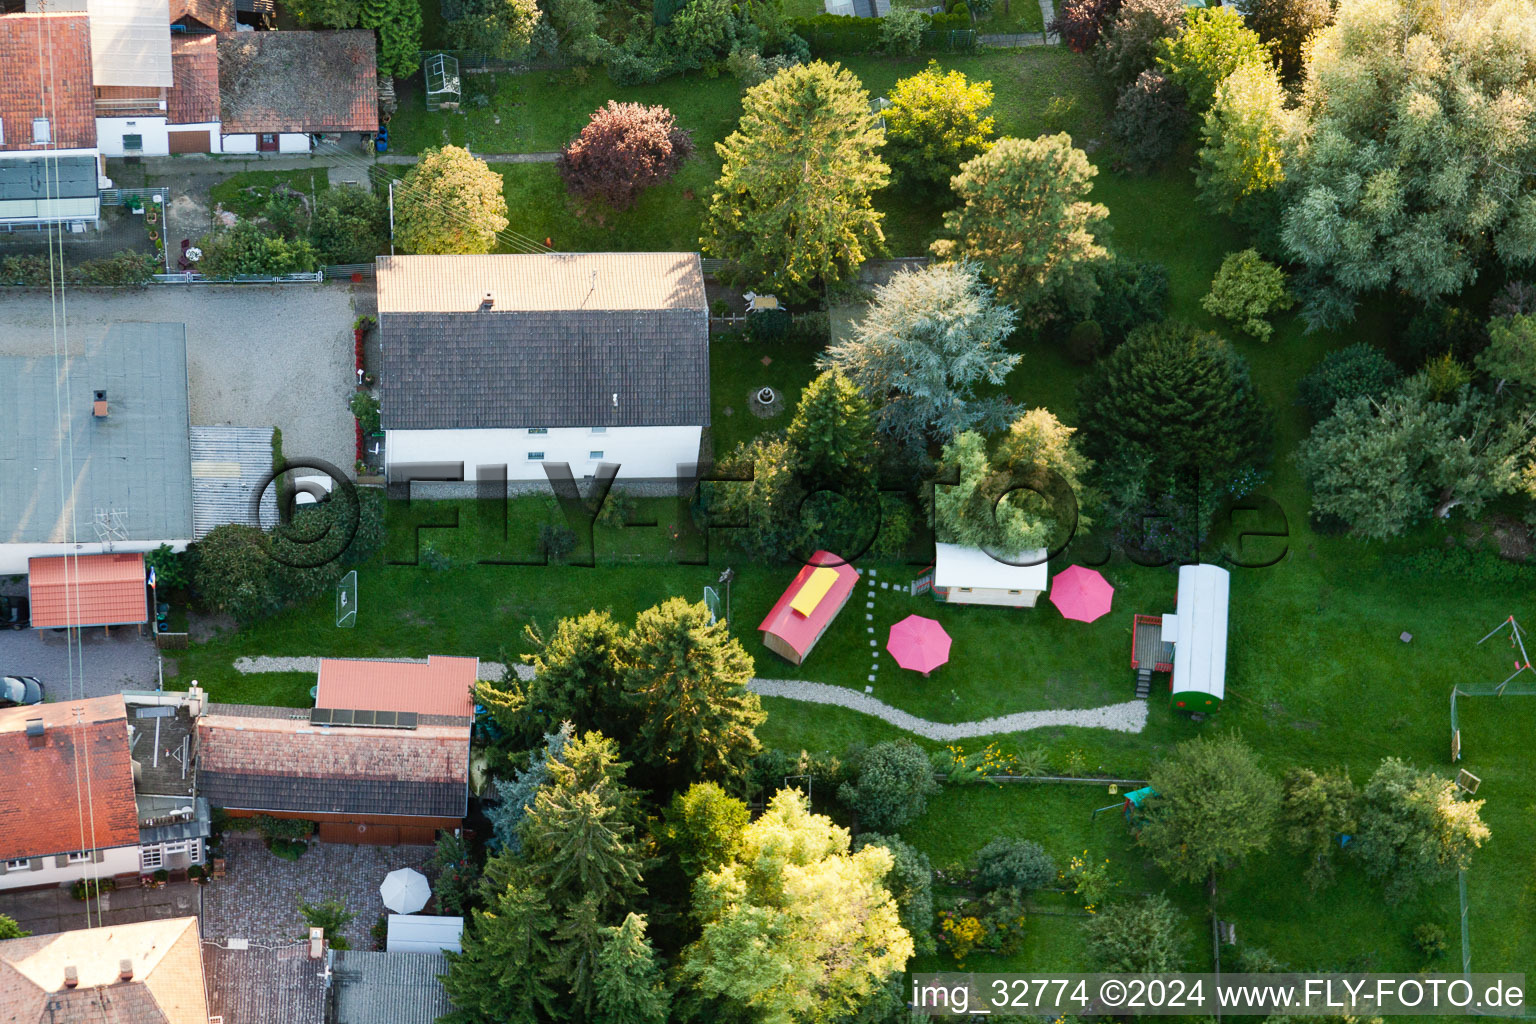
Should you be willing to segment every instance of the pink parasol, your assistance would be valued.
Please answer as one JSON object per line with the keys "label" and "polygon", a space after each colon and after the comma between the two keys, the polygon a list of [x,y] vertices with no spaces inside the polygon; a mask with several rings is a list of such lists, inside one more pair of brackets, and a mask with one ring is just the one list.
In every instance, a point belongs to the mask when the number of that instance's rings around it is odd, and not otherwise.
{"label": "pink parasol", "polygon": [[891,626],[886,648],[900,666],[905,669],[921,672],[925,677],[934,669],[948,661],[952,640],[937,621],[913,614]]}
{"label": "pink parasol", "polygon": [[1050,600],[1060,611],[1065,618],[1086,622],[1091,622],[1111,611],[1114,589],[1098,571],[1079,566],[1074,564],[1051,580]]}

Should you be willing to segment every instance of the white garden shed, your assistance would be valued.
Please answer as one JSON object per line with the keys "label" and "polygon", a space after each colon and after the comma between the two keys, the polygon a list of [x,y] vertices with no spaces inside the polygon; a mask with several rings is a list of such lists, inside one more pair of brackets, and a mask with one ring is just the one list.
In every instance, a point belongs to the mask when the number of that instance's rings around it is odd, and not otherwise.
{"label": "white garden shed", "polygon": [[953,604],[979,604],[1009,607],[1032,607],[1048,587],[1049,576],[1047,550],[1039,549],[1022,552],[1002,562],[981,549],[937,542],[932,589],[936,600]]}

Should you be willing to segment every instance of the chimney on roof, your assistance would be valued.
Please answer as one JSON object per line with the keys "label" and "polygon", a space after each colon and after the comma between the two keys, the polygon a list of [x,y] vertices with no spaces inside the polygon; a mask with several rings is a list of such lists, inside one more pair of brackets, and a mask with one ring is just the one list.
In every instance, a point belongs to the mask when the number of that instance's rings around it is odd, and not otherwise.
{"label": "chimney on roof", "polygon": [[42,747],[45,743],[45,727],[43,718],[36,718],[25,721],[25,731],[30,747]]}
{"label": "chimney on roof", "polygon": [[131,959],[124,958],[119,960],[119,982],[131,982],[134,976],[134,970],[133,963]]}
{"label": "chimney on roof", "polygon": [[93,412],[93,416],[97,418],[106,418],[108,415],[108,407],[106,391],[101,389],[94,390]]}
{"label": "chimney on roof", "polygon": [[79,982],[77,966],[72,965],[64,967],[64,984],[65,988],[70,989],[76,988]]}
{"label": "chimney on roof", "polygon": [[324,929],[319,927],[310,927],[309,932],[309,959],[320,959],[324,954]]}
{"label": "chimney on roof", "polygon": [[481,311],[489,311],[494,308],[494,294],[489,291],[485,293],[480,306]]}

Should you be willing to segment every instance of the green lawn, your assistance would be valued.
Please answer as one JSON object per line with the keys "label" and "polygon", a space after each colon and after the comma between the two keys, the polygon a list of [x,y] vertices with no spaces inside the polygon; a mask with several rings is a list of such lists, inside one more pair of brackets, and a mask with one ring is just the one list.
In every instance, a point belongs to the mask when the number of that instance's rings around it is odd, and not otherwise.
{"label": "green lawn", "polygon": [[247,171],[232,175],[211,186],[210,197],[213,202],[221,204],[224,209],[244,218],[261,214],[273,190],[280,188],[302,193],[311,197],[328,187],[328,178],[324,171],[301,170]]}

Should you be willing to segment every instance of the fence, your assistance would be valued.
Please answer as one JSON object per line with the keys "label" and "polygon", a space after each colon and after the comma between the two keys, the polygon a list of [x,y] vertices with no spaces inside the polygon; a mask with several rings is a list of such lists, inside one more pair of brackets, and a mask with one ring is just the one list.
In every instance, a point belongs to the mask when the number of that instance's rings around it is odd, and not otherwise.
{"label": "fence", "polygon": [[322,271],[275,275],[237,275],[229,277],[210,277],[194,272],[159,274],[153,275],[153,282],[160,284],[252,284],[269,285],[291,283],[318,283],[325,279]]}
{"label": "fence", "polygon": [[321,267],[320,272],[325,279],[350,279],[354,274],[358,274],[367,279],[372,279],[376,277],[376,263],[371,263],[360,264],[325,266]]}
{"label": "fence", "polygon": [[145,188],[115,188],[99,190],[100,203],[104,206],[118,206],[131,205],[131,199],[135,198],[147,203],[157,196],[164,197],[167,193],[167,189],[163,187],[147,187]]}
{"label": "fence", "polygon": [[189,647],[189,634],[184,632],[176,633],[161,632],[155,634],[156,646],[158,650],[183,649]]}
{"label": "fence", "polygon": [[418,51],[418,59],[423,67],[432,56],[444,55],[457,59],[460,73],[522,73],[536,71],[563,70],[573,66],[570,62],[557,58],[552,58],[530,61],[515,61],[497,58],[476,51],[435,49]]}

